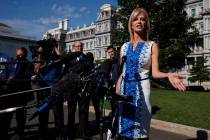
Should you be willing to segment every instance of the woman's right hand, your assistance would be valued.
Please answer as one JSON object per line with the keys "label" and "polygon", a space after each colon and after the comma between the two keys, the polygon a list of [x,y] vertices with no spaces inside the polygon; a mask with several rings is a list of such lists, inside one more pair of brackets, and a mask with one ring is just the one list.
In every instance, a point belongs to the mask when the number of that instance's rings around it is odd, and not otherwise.
{"label": "woman's right hand", "polygon": [[180,75],[181,74],[175,73],[168,73],[168,78],[173,87],[181,91],[185,91],[186,90],[186,86],[183,84],[182,79],[186,78],[185,77]]}

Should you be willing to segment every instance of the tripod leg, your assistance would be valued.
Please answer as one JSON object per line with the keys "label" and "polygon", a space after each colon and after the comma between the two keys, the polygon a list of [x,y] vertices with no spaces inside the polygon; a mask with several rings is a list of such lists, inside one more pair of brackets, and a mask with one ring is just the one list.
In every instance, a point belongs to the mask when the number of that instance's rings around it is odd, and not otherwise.
{"label": "tripod leg", "polygon": [[101,115],[100,116],[100,140],[103,140],[103,116],[104,115],[103,111],[104,113],[103,108],[103,99],[100,99]]}

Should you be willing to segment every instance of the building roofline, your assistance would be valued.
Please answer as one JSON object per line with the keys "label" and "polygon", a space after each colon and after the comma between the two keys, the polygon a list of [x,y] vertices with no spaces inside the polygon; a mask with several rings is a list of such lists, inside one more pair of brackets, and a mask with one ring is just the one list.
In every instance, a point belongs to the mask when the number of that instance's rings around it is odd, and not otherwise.
{"label": "building roofline", "polygon": [[8,35],[4,35],[0,34],[0,37],[7,39],[11,39],[23,41],[27,41],[34,42],[34,43],[38,41],[37,40],[30,38],[21,38],[16,36]]}

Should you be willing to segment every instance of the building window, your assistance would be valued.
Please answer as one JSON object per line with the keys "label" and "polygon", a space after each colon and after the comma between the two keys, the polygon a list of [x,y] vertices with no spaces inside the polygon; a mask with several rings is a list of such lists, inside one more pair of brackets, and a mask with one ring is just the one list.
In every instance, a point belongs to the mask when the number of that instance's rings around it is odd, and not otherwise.
{"label": "building window", "polygon": [[90,44],[90,48],[93,48],[93,42],[91,40]]}
{"label": "building window", "polygon": [[205,12],[203,11],[203,7],[201,7],[201,13]]}
{"label": "building window", "polygon": [[80,34],[78,33],[76,33],[76,38],[80,38]]}
{"label": "building window", "polygon": [[195,17],[195,16],[196,11],[194,7],[192,10],[191,8],[191,16],[194,17]]}
{"label": "building window", "polygon": [[187,59],[187,65],[194,65],[195,61],[194,62],[194,57],[190,57],[188,58]]}
{"label": "building window", "polygon": [[101,58],[101,51],[99,51],[99,53],[98,57]]}
{"label": "building window", "polygon": [[98,45],[101,46],[101,38],[99,36],[98,41]]}
{"label": "building window", "polygon": [[98,31],[101,32],[101,25],[97,26],[99,27]]}
{"label": "building window", "polygon": [[204,26],[202,22],[198,25],[200,25],[200,31],[203,31]]}
{"label": "building window", "polygon": [[108,31],[108,24],[106,22],[105,27],[105,31]]}
{"label": "building window", "polygon": [[87,41],[86,43],[86,49],[90,48],[89,47],[89,43]]}
{"label": "building window", "polygon": [[70,35],[70,39],[73,39],[73,35],[71,33]]}
{"label": "building window", "polygon": [[92,35],[94,35],[94,30],[92,28],[90,31],[91,36]]}

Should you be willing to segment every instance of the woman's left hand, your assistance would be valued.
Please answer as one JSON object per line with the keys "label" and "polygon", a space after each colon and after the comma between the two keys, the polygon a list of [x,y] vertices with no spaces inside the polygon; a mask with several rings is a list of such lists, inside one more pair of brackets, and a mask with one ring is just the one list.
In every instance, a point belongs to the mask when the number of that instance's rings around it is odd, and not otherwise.
{"label": "woman's left hand", "polygon": [[183,84],[182,79],[186,78],[185,77],[180,75],[176,73],[168,73],[168,78],[170,82],[173,86],[175,88],[181,91],[185,91],[186,90],[186,86]]}

